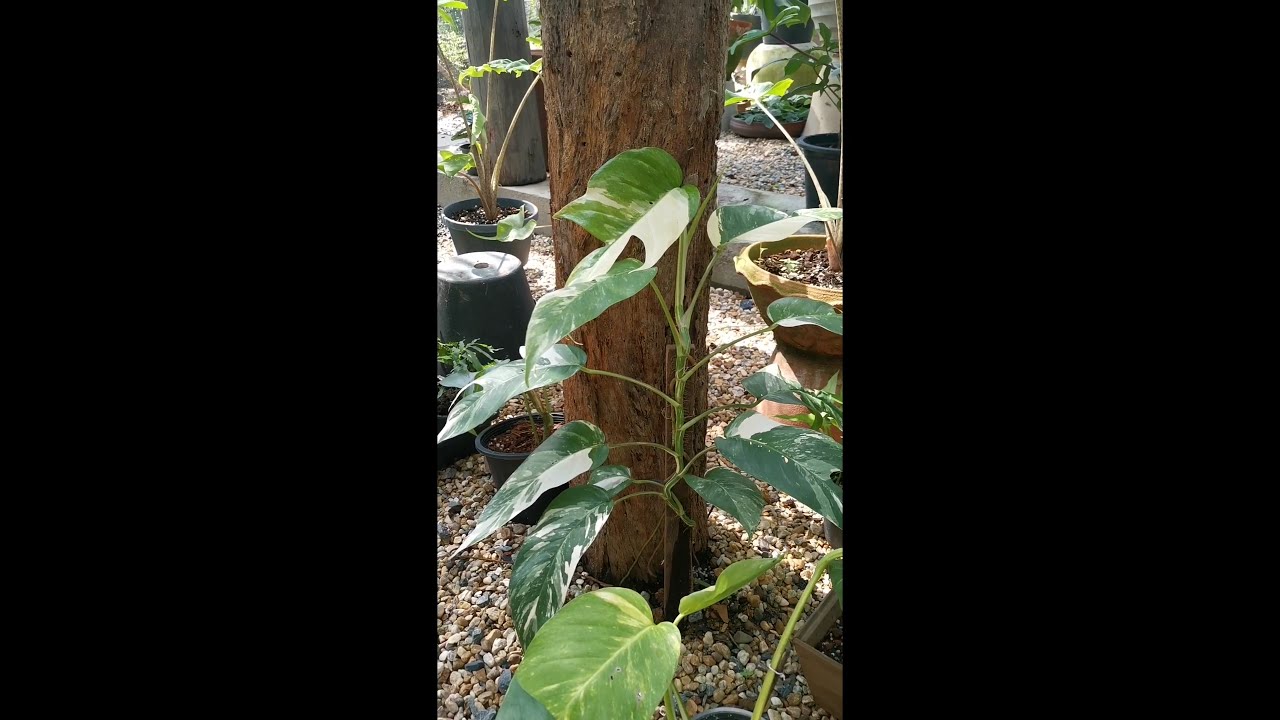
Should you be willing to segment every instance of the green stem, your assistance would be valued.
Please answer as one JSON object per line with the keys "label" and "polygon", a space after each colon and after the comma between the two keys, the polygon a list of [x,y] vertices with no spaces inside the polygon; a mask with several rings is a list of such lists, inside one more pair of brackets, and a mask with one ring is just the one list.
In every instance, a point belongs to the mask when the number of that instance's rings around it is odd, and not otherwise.
{"label": "green stem", "polygon": [[657,448],[675,457],[679,460],[679,455],[670,448],[664,445],[648,442],[625,442],[617,444],[608,444],[609,449],[616,449],[633,446],[641,446]]}
{"label": "green stem", "polygon": [[649,495],[662,497],[662,498],[666,499],[665,493],[648,491],[646,492],[640,492],[624,495],[619,498],[618,502],[631,498]]}
{"label": "green stem", "polygon": [[686,430],[698,422],[717,412],[733,409],[742,409],[754,407],[762,401],[757,400],[755,403],[746,404],[742,403],[731,404],[713,407],[695,418],[685,423],[682,429]]}
{"label": "green stem", "polygon": [[597,375],[611,377],[627,381],[645,388],[658,395],[674,407],[680,407],[676,400],[650,385],[641,381],[622,375],[606,371],[583,367],[582,372],[591,375]]}
{"label": "green stem", "polygon": [[[773,662],[781,664],[788,644],[801,615],[819,581],[825,572],[828,564],[843,557],[843,549],[836,549],[824,556],[816,565],[812,576],[801,595],[787,623],[772,657]],[[751,720],[760,720],[767,706],[776,675],[776,671],[769,671],[765,676]]]}
{"label": "green stem", "polygon": [[685,377],[679,379],[686,379],[690,376],[700,367],[704,364],[708,363],[712,357],[724,352],[735,345],[751,337],[772,331],[779,324],[775,323],[764,328],[740,337],[724,345],[718,347],[696,363],[685,373]]}
{"label": "green stem", "polygon": [[688,716],[681,701],[679,694],[675,691],[673,682],[669,680],[669,686],[668,690],[672,696],[679,714],[680,720],[688,720]]}
{"label": "green stem", "polygon": [[673,338],[673,342],[678,346],[682,342],[678,328],[661,292],[654,281],[650,280],[649,286],[653,291],[656,296]]}

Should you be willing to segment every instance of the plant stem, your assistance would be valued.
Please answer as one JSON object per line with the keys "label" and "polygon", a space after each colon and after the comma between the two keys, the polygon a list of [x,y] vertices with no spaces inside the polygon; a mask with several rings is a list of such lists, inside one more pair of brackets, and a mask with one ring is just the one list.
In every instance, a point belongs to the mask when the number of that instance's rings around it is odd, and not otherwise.
{"label": "plant stem", "polygon": [[663,497],[665,500],[666,496],[663,492],[646,491],[644,492],[631,493],[620,497],[617,502],[636,497],[649,495]]}
{"label": "plant stem", "polygon": [[633,446],[643,446],[657,448],[675,457],[679,460],[679,456],[669,447],[657,443],[645,442],[640,442],[627,442],[616,444],[608,444],[609,449],[616,449]]}
{"label": "plant stem", "polygon": [[673,682],[669,680],[669,687],[668,691],[671,693],[679,713],[681,720],[688,720],[688,716],[681,701],[679,694],[675,692]]}
{"label": "plant stem", "polygon": [[606,371],[583,367],[582,372],[591,375],[598,375],[616,378],[638,385],[645,388],[658,395],[674,407],[680,407],[676,400],[650,385],[641,381],[622,375]]}
{"label": "plant stem", "polygon": [[[496,195],[502,166],[507,148],[525,106],[541,77],[541,73],[537,73],[518,105],[509,127],[496,157],[494,171],[491,181],[493,185],[493,191]],[[490,79],[491,83],[496,79],[496,75]]]}
{"label": "plant stem", "polygon": [[765,115],[771,119],[796,151],[805,167],[814,185],[815,190],[822,208],[828,209],[832,207],[829,200],[822,189],[815,172],[806,158],[804,153],[782,124],[768,109],[762,99],[757,105]]}
{"label": "plant stem", "polygon": [[[787,623],[772,657],[780,665],[785,655],[785,651],[799,619],[817,584],[831,562],[843,557],[843,549],[836,549],[824,556],[816,565],[812,576],[801,595]],[[764,679],[751,720],[760,720],[767,706],[776,675],[776,671],[769,671]]]}
{"label": "plant stem", "polygon": [[678,346],[681,342],[680,333],[661,292],[654,281],[650,280],[649,286],[653,291],[659,303],[673,338],[673,342]]}
{"label": "plant stem", "polygon": [[718,347],[715,351],[708,353],[708,355],[697,362],[687,371],[686,376],[690,376],[702,365],[708,363],[712,357],[725,351],[731,347],[751,337],[772,331],[777,326],[777,322],[765,328],[761,329],[740,337],[724,345]]}
{"label": "plant stem", "polygon": [[754,407],[762,401],[758,400],[754,403],[746,404],[742,403],[730,404],[713,407],[685,424],[682,429],[688,429],[698,422],[717,412],[732,409],[742,409]]}

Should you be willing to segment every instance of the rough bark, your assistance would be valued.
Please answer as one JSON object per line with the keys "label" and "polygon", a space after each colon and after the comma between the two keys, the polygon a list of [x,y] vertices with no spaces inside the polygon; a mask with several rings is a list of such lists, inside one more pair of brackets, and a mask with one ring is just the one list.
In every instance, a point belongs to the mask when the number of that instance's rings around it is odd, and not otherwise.
{"label": "rough bark", "polygon": [[[729,0],[542,0],[551,200],[553,213],[585,192],[588,179],[606,160],[625,150],[649,146],[662,148],[673,156],[705,198],[715,173],[716,146],[723,104],[723,70],[728,26]],[[651,289],[610,309],[576,334],[592,367],[634,377],[672,393],[670,366],[673,341]],[[583,560],[592,576],[615,583],[630,571],[628,584],[657,582],[663,575],[663,531],[667,507],[656,497],[643,497],[621,503]],[[578,374],[564,384],[566,415],[598,424],[612,442],[636,441],[671,442],[671,408],[646,390],[612,378]],[[601,244],[575,224],[552,221],[558,288],[578,262]],[[632,467],[634,477],[663,481],[673,470],[673,458],[654,449],[633,447],[613,451],[608,462]],[[679,496],[695,525],[689,539],[694,553],[706,548],[706,505],[682,483]],[[685,303],[712,255],[704,220],[691,245]],[[695,306],[691,363],[705,355],[708,305],[706,290]],[[707,408],[707,375],[704,367],[687,387],[685,417],[692,418]],[[677,255],[673,247],[659,264],[656,282],[668,303],[672,303]],[[687,432],[685,452],[690,456],[705,447],[705,421]],[[643,247],[633,238],[623,257],[643,257]],[[690,471],[701,475],[706,465],[700,461]]]}
{"label": "rough bark", "polygon": [[[470,65],[483,65],[491,59],[531,60],[524,0],[467,0],[468,10],[462,13],[464,34]],[[470,80],[471,91],[480,99],[489,130],[487,152],[493,153],[488,162],[493,163],[512,124],[514,114],[534,78],[534,74],[524,73],[518,79],[511,74],[491,75]],[[535,103],[531,101],[526,104],[513,131],[498,181],[500,185],[524,185],[545,181],[547,164],[540,123]],[[490,42],[495,3],[499,6],[496,17],[497,29],[493,36],[496,51],[490,55]]]}

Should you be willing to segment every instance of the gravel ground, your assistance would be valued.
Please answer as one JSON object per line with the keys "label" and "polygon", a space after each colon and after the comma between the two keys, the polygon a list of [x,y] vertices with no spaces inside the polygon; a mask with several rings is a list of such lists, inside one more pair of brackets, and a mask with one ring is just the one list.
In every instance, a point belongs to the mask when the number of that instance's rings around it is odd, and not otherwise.
{"label": "gravel ground", "polygon": [[[474,454],[437,473],[437,526],[438,599],[437,609],[437,718],[493,720],[511,678],[522,660],[522,650],[506,609],[512,559],[530,528],[512,523],[450,562],[447,556],[460,545],[494,492],[483,458]],[[712,612],[697,613],[682,624],[683,644],[677,683],[689,714],[720,706],[753,707],[762,679],[781,632],[818,559],[831,548],[823,537],[821,517],[759,482],[767,504],[756,536],[748,537],[738,522],[715,507],[710,509],[709,526],[713,572],[746,557],[784,556],[779,566],[728,600],[725,619]],[[767,365],[774,345],[771,332],[741,343],[710,362],[710,404],[734,403],[741,395],[740,380]],[[767,715],[770,720],[831,717],[814,703],[793,651],[788,649]],[[713,347],[764,325],[747,298],[728,290],[712,289],[708,344]],[[554,288],[554,268],[549,237],[535,235],[527,271],[535,298]],[[738,411],[727,411],[710,416],[707,443],[719,436]],[[602,587],[580,571],[567,600]],[[456,254],[446,231],[438,222],[437,249],[441,258]],[[822,579],[805,614],[806,618],[831,589],[829,578]],[[523,412],[515,400],[501,414],[505,417]],[[714,451],[708,453],[709,468],[722,464]],[[653,717],[666,718],[661,707]]]}
{"label": "gravel ground", "polygon": [[804,166],[795,149],[784,139],[743,138],[731,133],[723,133],[717,141],[719,170],[725,183],[742,187],[804,197]]}

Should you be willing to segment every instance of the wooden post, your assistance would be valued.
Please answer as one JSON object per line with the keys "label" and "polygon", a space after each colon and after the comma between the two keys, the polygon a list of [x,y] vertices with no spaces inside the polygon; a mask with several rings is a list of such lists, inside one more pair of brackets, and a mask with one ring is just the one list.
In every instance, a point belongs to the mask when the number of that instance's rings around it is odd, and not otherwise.
{"label": "wooden post", "polygon": [[[474,66],[483,65],[491,59],[531,60],[524,0],[468,0],[468,10],[463,13],[463,27],[469,63]],[[499,184],[510,186],[531,184],[546,180],[547,164],[535,98],[525,103],[503,163]],[[519,79],[510,74],[492,74],[470,80],[470,89],[480,100],[491,134],[487,151],[497,154],[510,127],[515,110],[535,77],[525,72]],[[497,49],[490,54],[491,36]],[[495,32],[495,3],[497,7]]]}

